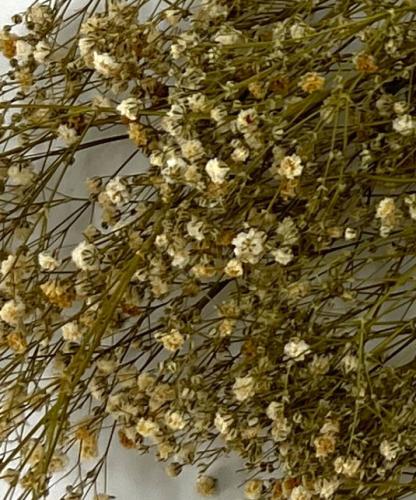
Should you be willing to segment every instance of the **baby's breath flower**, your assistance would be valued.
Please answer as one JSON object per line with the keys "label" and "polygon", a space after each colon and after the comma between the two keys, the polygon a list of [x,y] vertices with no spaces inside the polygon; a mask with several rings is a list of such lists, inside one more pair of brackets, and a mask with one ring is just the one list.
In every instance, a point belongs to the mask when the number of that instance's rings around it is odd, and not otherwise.
{"label": "baby's breath flower", "polygon": [[325,83],[325,78],[317,73],[315,72],[309,72],[302,77],[299,83],[299,87],[304,91],[308,93],[312,93],[316,91],[320,90],[324,87]]}
{"label": "baby's breath flower", "polygon": [[119,176],[109,181],[106,186],[105,192],[108,197],[109,201],[116,206],[121,206],[129,201],[130,197],[128,190],[125,184],[124,184]]}
{"label": "baby's breath flower", "polygon": [[306,28],[303,24],[296,22],[290,27],[290,34],[293,40],[298,41],[300,41],[305,36],[306,32]]}
{"label": "baby's breath flower", "polygon": [[357,370],[359,366],[359,361],[357,357],[351,354],[347,354],[342,358],[341,362],[344,369],[346,373],[349,373]]}
{"label": "baby's breath flower", "polygon": [[301,158],[297,155],[285,156],[281,161],[278,169],[278,173],[283,177],[287,179],[294,179],[302,174],[303,168]]}
{"label": "baby's breath flower", "polygon": [[379,202],[377,207],[376,214],[376,218],[380,219],[381,221],[380,236],[386,237],[395,227],[398,221],[400,213],[396,205],[394,198],[386,197]]}
{"label": "baby's breath flower", "polygon": [[397,457],[400,451],[400,447],[398,443],[390,442],[387,440],[383,440],[380,444],[380,452],[383,457],[388,461],[394,461]]}
{"label": "baby's breath flower", "polygon": [[186,228],[189,235],[193,238],[198,241],[202,241],[204,238],[204,234],[202,229],[204,225],[203,221],[199,221],[196,217],[192,217],[192,220],[187,223]]}
{"label": "baby's breath flower", "polygon": [[205,169],[212,182],[215,184],[221,184],[225,182],[226,175],[230,169],[227,167],[223,167],[218,159],[211,159],[206,163]]}
{"label": "baby's breath flower", "polygon": [[269,404],[266,410],[266,414],[268,418],[272,420],[276,420],[278,417],[282,415],[283,409],[283,405],[278,402],[274,401],[270,403]]}
{"label": "baby's breath flower", "polygon": [[406,205],[408,205],[409,214],[412,220],[416,220],[416,194],[412,194],[405,197],[404,202],[405,200]]}
{"label": "baby's breath flower", "polygon": [[393,120],[393,129],[400,134],[404,136],[409,136],[415,133],[416,129],[416,121],[413,116],[406,114],[399,116]]}
{"label": "baby's breath flower", "polygon": [[196,485],[196,489],[198,493],[202,496],[212,496],[216,493],[217,485],[217,480],[211,476],[205,475],[200,475],[197,479]]}
{"label": "baby's breath flower", "polygon": [[118,72],[120,68],[120,64],[116,62],[110,54],[106,53],[102,53],[94,52],[93,57],[93,61],[94,69],[99,73],[106,77],[112,77]]}
{"label": "baby's breath flower", "polygon": [[312,494],[303,486],[299,485],[294,488],[293,489],[290,495],[290,500],[311,500],[312,496]]}
{"label": "baby's breath flower", "polygon": [[58,267],[59,267],[60,263],[58,260],[46,253],[43,253],[43,252],[38,254],[38,260],[40,267],[44,270],[49,271],[53,271]]}
{"label": "baby's breath flower", "polygon": [[241,232],[231,241],[234,246],[234,252],[237,258],[242,262],[247,262],[253,264],[258,262],[264,249],[264,242],[266,238],[266,234],[262,231],[255,230],[254,228],[250,228],[248,232]]}
{"label": "baby's breath flower", "polygon": [[167,413],[165,416],[165,422],[167,426],[171,429],[175,431],[184,429],[186,423],[183,417],[180,413],[174,411]]}
{"label": "baby's breath flower", "polygon": [[77,245],[71,254],[72,260],[78,269],[85,271],[92,271],[98,269],[98,259],[97,250],[95,246],[84,241]]}
{"label": "baby's breath flower", "polygon": [[79,137],[76,130],[72,128],[65,124],[62,124],[58,127],[57,132],[58,136],[67,146],[71,146],[77,143],[79,139]]}
{"label": "baby's breath flower", "polygon": [[245,484],[244,491],[245,498],[249,500],[257,500],[261,498],[263,491],[263,481],[258,479],[254,479],[249,481]]}
{"label": "baby's breath flower", "polygon": [[345,230],[344,234],[344,238],[348,241],[349,241],[353,240],[357,238],[357,231],[353,228],[347,227]]}
{"label": "baby's breath flower", "polygon": [[144,437],[146,437],[155,438],[159,432],[160,431],[159,427],[157,423],[150,419],[142,418],[141,417],[137,423],[136,428],[136,429],[139,434]]}
{"label": "baby's breath flower", "polygon": [[276,250],[271,251],[271,253],[274,258],[276,262],[284,266],[288,265],[293,259],[294,257],[292,249],[289,247],[283,247]]}
{"label": "baby's breath flower", "polygon": [[13,165],[8,168],[7,174],[8,178],[8,183],[13,186],[27,186],[31,184],[35,178],[35,174],[31,166],[25,166]]}
{"label": "baby's breath flower", "polygon": [[227,262],[227,263],[224,269],[225,274],[229,277],[234,278],[235,278],[239,277],[243,275],[243,267],[241,263],[238,259],[232,259]]}
{"label": "baby's breath flower", "polygon": [[325,458],[329,455],[335,452],[336,439],[334,435],[330,433],[326,434],[323,434],[314,439],[315,454],[317,458]]}
{"label": "baby's breath flower", "polygon": [[163,347],[169,351],[174,352],[180,350],[183,345],[185,340],[182,334],[176,329],[171,329],[168,333],[164,333],[157,335],[157,339],[162,343]]}
{"label": "baby's breath flower", "polygon": [[292,426],[287,418],[280,414],[277,418],[273,420],[271,431],[272,438],[277,442],[281,442],[286,441],[289,435],[292,430]]}
{"label": "baby's breath flower", "polygon": [[216,428],[221,434],[226,435],[227,435],[233,423],[233,418],[229,415],[222,415],[221,413],[217,412],[215,416],[214,424]]}
{"label": "baby's breath flower", "polygon": [[319,492],[319,497],[322,498],[327,499],[331,499],[336,492],[340,485],[339,481],[335,479],[329,480],[325,478],[318,482],[318,486],[317,488]]}
{"label": "baby's breath flower", "polygon": [[62,326],[62,336],[64,340],[71,342],[80,343],[82,336],[78,323],[76,321],[72,321],[67,323]]}
{"label": "baby's breath flower", "polygon": [[139,109],[140,103],[136,98],[131,97],[124,100],[117,106],[117,111],[123,116],[133,121],[137,120],[138,116]]}
{"label": "baby's breath flower", "polygon": [[255,382],[253,376],[247,376],[243,377],[237,377],[233,386],[233,391],[235,396],[238,401],[243,401],[250,398],[254,396],[255,392]]}
{"label": "baby's breath flower", "polygon": [[311,353],[310,347],[304,340],[295,338],[290,341],[284,346],[284,352],[287,357],[296,361],[303,361],[305,358],[305,356]]}
{"label": "baby's breath flower", "polygon": [[240,111],[236,122],[237,128],[242,134],[251,133],[257,128],[258,124],[258,118],[257,111],[253,108],[248,109]]}
{"label": "baby's breath flower", "polygon": [[46,41],[42,40],[36,44],[35,49],[33,52],[33,56],[35,61],[39,64],[44,64],[49,55],[51,51],[50,45],[46,42]]}
{"label": "baby's breath flower", "polygon": [[15,46],[15,57],[19,65],[24,65],[28,63],[33,52],[33,47],[29,43],[22,39],[20,39],[16,41]]}
{"label": "baby's breath flower", "polygon": [[18,300],[11,299],[3,304],[0,310],[0,319],[6,323],[12,326],[16,326],[23,317],[24,317],[26,309],[24,304]]}
{"label": "baby's breath flower", "polygon": [[360,470],[361,462],[358,458],[353,456],[345,458],[341,456],[336,458],[334,462],[334,468],[336,473],[345,475],[347,477],[351,478],[356,476]]}

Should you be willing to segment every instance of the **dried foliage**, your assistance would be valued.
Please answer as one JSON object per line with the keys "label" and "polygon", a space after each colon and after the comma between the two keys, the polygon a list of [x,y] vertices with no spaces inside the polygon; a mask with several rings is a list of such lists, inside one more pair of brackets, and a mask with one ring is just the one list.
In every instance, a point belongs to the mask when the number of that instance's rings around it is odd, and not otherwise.
{"label": "dried foliage", "polygon": [[[0,225],[0,391],[1,475],[10,485],[4,498],[43,498],[61,471],[76,473],[64,499],[80,499],[95,491],[97,500],[111,498],[95,490],[112,440],[117,435],[124,448],[155,452],[170,476],[177,476],[187,463],[198,466],[197,492],[214,495],[217,485],[208,468],[231,451],[242,457],[247,472],[246,499],[398,499],[415,492],[416,408],[415,396],[416,202],[415,163],[416,132],[415,85],[416,6],[414,0],[174,0],[169,2],[88,0],[76,11],[69,0],[36,2],[0,32],[0,48],[11,69],[1,80]],[[67,187],[86,151],[93,157],[122,141],[131,153],[127,161],[114,166],[111,176],[101,175],[99,161],[81,193],[71,194]],[[85,214],[91,222],[80,235],[75,223]],[[100,438],[111,426],[111,435],[104,447]]]}

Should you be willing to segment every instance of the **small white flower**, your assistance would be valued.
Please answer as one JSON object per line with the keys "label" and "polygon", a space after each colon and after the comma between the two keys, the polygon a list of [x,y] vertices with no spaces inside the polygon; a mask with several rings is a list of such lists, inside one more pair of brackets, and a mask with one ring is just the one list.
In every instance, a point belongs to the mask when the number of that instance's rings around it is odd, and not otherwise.
{"label": "small white flower", "polygon": [[48,254],[42,252],[38,254],[38,261],[41,268],[42,269],[48,271],[54,271],[60,264],[60,262],[56,259]]}
{"label": "small white flower", "polygon": [[13,255],[9,255],[5,260],[1,261],[0,270],[0,274],[4,277],[6,276],[15,269],[18,259],[17,257]]}
{"label": "small white flower", "polygon": [[405,114],[408,109],[408,105],[406,101],[398,101],[393,104],[393,108],[394,112],[398,115],[402,115]]}
{"label": "small white flower", "polygon": [[266,236],[264,232],[250,228],[249,232],[240,232],[232,241],[233,246],[235,247],[234,252],[237,258],[238,258],[243,262],[247,262],[253,264],[257,263],[264,249],[264,243]]}
{"label": "small white flower", "polygon": [[176,26],[180,20],[182,16],[181,11],[177,9],[168,9],[164,11],[164,17],[168,23],[172,26]]}
{"label": "small white flower", "polygon": [[184,336],[176,329],[171,329],[169,333],[160,333],[155,335],[156,339],[162,343],[163,347],[167,350],[171,352],[175,352],[181,349],[185,341]]}
{"label": "small white flower", "polygon": [[249,148],[247,148],[243,146],[237,146],[233,151],[231,155],[231,159],[235,162],[237,163],[241,163],[245,162],[248,158],[250,153],[248,149]]}
{"label": "small white flower", "polygon": [[278,249],[271,252],[276,262],[284,266],[288,265],[293,259],[294,257],[292,249],[289,247],[282,247]]}
{"label": "small white flower", "polygon": [[33,54],[35,61],[39,64],[43,64],[49,55],[51,51],[51,47],[50,46],[46,41],[42,40],[36,44]]}
{"label": "small white flower", "polygon": [[216,479],[210,476],[205,475],[201,475],[197,477],[196,488],[198,494],[205,497],[214,495],[216,491]]}
{"label": "small white flower", "polygon": [[380,445],[379,449],[382,456],[388,461],[394,461],[399,453],[400,451],[400,447],[397,443],[393,443],[386,440],[383,440]]}
{"label": "small white flower", "polygon": [[273,422],[271,430],[271,434],[275,442],[282,442],[286,440],[292,429],[292,427],[288,419],[283,415],[279,415]]}
{"label": "small white flower", "polygon": [[299,238],[299,232],[294,221],[291,217],[285,217],[282,222],[279,223],[276,231],[279,236],[281,240],[283,245],[290,246],[296,244]]}
{"label": "small white flower", "polygon": [[233,423],[233,418],[229,415],[222,415],[221,413],[217,412],[214,421],[214,425],[218,431],[219,432],[223,435],[227,435]]}
{"label": "small white flower", "polygon": [[222,124],[225,120],[227,116],[227,112],[225,108],[218,106],[219,107],[214,107],[210,112],[210,116],[212,120],[218,124]]}
{"label": "small white flower", "polygon": [[196,92],[187,98],[187,102],[191,110],[196,113],[206,111],[209,105],[207,97],[204,94]]}
{"label": "small white flower", "polygon": [[233,386],[233,391],[235,396],[238,401],[243,401],[255,395],[255,384],[253,376],[246,376],[244,377],[237,377]]}
{"label": "small white flower", "polygon": [[211,159],[206,163],[205,169],[212,182],[215,184],[220,184],[224,183],[226,175],[229,170],[229,167],[221,167],[218,159]]}
{"label": "small white flower", "polygon": [[249,481],[245,484],[244,491],[245,498],[248,500],[258,500],[261,498],[263,491],[263,481],[258,479],[254,479]]}
{"label": "small white flower", "polygon": [[185,41],[177,38],[177,42],[172,44],[170,48],[170,53],[172,57],[174,60],[178,60],[186,50],[187,46]]}
{"label": "small white flower", "polygon": [[412,220],[416,220],[416,194],[412,194],[405,197],[404,201],[408,206],[409,214]]}
{"label": "small white flower", "polygon": [[79,39],[78,46],[80,51],[81,57],[85,57],[89,56],[92,52],[95,46],[95,41],[91,36],[87,36]]}
{"label": "small white flower", "polygon": [[133,121],[137,120],[140,103],[136,98],[132,97],[124,100],[116,107],[117,111],[123,116]]}
{"label": "small white flower", "polygon": [[79,327],[77,322],[76,321],[72,321],[67,323],[62,326],[62,336],[64,340],[69,342],[80,343],[81,337],[82,339],[82,334]]}
{"label": "small white flower", "polygon": [[178,247],[172,246],[167,249],[167,252],[172,259],[171,263],[173,267],[183,268],[188,264],[190,257],[189,251],[185,248],[183,247]]}
{"label": "small white flower", "polygon": [[4,303],[0,311],[0,319],[6,323],[12,326],[16,326],[21,318],[23,318],[25,311],[25,305],[21,301],[12,299]]}
{"label": "small white flower", "polygon": [[73,261],[77,268],[83,271],[89,271],[96,270],[98,267],[97,250],[95,246],[84,241],[79,243],[72,252],[71,256]]}
{"label": "small white flower", "polygon": [[293,40],[295,41],[299,41],[303,39],[306,33],[306,29],[304,25],[298,23],[294,23],[290,28],[290,34]]}
{"label": "small white flower", "polygon": [[65,124],[61,124],[58,128],[57,131],[58,137],[68,146],[70,146],[74,144],[78,141],[79,137],[76,130],[72,128]]}
{"label": "small white flower", "polygon": [[201,158],[205,155],[204,148],[200,140],[194,139],[192,140],[184,141],[181,145],[181,151],[184,157],[188,160],[195,161]]}
{"label": "small white flower", "polygon": [[33,52],[33,47],[27,42],[21,39],[20,39],[16,41],[15,50],[16,48],[15,58],[19,64],[20,65],[24,65],[28,63]]}
{"label": "small white flower", "polygon": [[266,410],[266,414],[269,419],[274,421],[275,420],[283,414],[283,407],[282,403],[277,402],[273,400],[268,406]]}
{"label": "small white flower", "polygon": [[257,129],[258,123],[258,118],[257,111],[253,108],[248,108],[250,109],[240,111],[236,121],[236,125],[238,130],[243,134],[250,133]]}
{"label": "small white flower", "polygon": [[107,77],[113,76],[119,70],[120,66],[117,62],[115,62],[111,55],[107,53],[99,54],[101,53],[94,52],[93,58],[93,62],[94,68],[97,72]]}
{"label": "small white flower", "polygon": [[204,235],[202,229],[204,225],[203,221],[198,221],[193,215],[191,221],[188,222],[186,226],[187,231],[190,236],[198,241],[202,241],[204,239]]}
{"label": "small white flower", "polygon": [[357,370],[359,366],[359,362],[357,356],[355,356],[351,354],[347,354],[341,359],[341,364],[346,373],[352,372]]}
{"label": "small white flower", "polygon": [[376,217],[385,220],[392,216],[394,213],[396,209],[395,204],[395,200],[392,198],[386,197],[380,201],[377,207],[376,213]]}
{"label": "small white flower", "polygon": [[159,432],[159,427],[157,423],[149,419],[141,418],[140,418],[136,426],[136,429],[139,434],[144,437],[155,437]]}
{"label": "small white flower", "polygon": [[231,259],[226,265],[224,269],[225,274],[229,277],[234,278],[235,278],[239,277],[243,275],[243,267],[241,263],[238,259]]}
{"label": "small white flower", "polygon": [[323,498],[328,500],[332,498],[341,483],[337,480],[332,480],[324,479],[320,481],[319,482],[319,487],[318,485],[320,499],[321,498]]}
{"label": "small white flower", "polygon": [[312,494],[306,490],[304,486],[300,485],[294,488],[291,492],[289,499],[292,500],[309,500],[312,498]]}
{"label": "small white flower", "polygon": [[393,129],[400,134],[404,136],[409,136],[416,132],[416,121],[411,115],[405,114],[400,116],[399,116],[393,120]]}
{"label": "small white flower", "polygon": [[400,211],[397,207],[394,198],[386,197],[380,201],[377,207],[376,214],[376,218],[381,219],[380,235],[384,237],[388,236],[395,227],[400,217]]}
{"label": "small white flower", "polygon": [[303,361],[305,358],[305,356],[311,353],[310,347],[304,340],[295,338],[288,342],[284,347],[284,352],[287,357],[293,359],[297,361]]}
{"label": "small white flower", "polygon": [[353,240],[357,238],[357,230],[356,230],[352,228],[348,227],[345,229],[344,236],[345,240],[349,241]]}
{"label": "small white flower", "polygon": [[359,470],[362,461],[355,457],[349,457],[345,459],[344,457],[337,457],[334,462],[334,469],[336,473],[345,475],[350,478],[356,476]]}
{"label": "small white flower", "polygon": [[105,191],[111,203],[118,207],[121,206],[129,201],[130,197],[128,190],[125,184],[120,180],[122,179],[118,176],[109,181],[106,186]]}
{"label": "small white flower", "polygon": [[282,159],[278,168],[278,173],[283,177],[290,180],[294,179],[302,174],[303,168],[301,158],[295,154],[290,156],[286,156]]}
{"label": "small white flower", "polygon": [[185,429],[183,428],[187,425],[183,417],[180,413],[175,411],[170,411],[172,412],[168,412],[165,416],[165,422],[167,426],[171,429],[175,431]]}
{"label": "small white flower", "polygon": [[162,249],[166,249],[168,245],[169,242],[167,237],[166,234],[160,234],[156,236],[155,240],[155,244],[158,248]]}
{"label": "small white flower", "polygon": [[35,174],[31,166],[27,166],[23,167],[18,165],[13,165],[8,168],[7,174],[8,178],[8,183],[13,186],[26,186],[30,185],[33,181]]}

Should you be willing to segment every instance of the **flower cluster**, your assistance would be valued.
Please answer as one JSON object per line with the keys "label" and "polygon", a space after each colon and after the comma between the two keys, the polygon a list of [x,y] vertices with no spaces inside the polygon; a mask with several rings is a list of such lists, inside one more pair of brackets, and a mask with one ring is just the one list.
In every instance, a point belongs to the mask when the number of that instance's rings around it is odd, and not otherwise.
{"label": "flower cluster", "polygon": [[[414,179],[416,27],[413,1],[379,0],[376,7],[366,0],[311,1],[217,0],[161,2],[148,20],[141,13],[150,0],[88,2],[74,13],[68,0],[37,2],[0,32],[0,50],[11,66],[1,82],[0,224],[0,434],[5,445],[0,470],[11,494],[21,488],[23,497],[42,498],[77,450],[79,476],[67,487],[66,500],[83,498],[98,480],[109,448],[99,443],[109,416],[122,446],[142,453],[151,450],[173,478],[188,464],[198,468],[197,493],[214,496],[218,484],[208,468],[215,460],[234,452],[242,458],[248,476],[243,493],[248,500],[375,498],[401,498],[416,491],[413,477],[416,430],[414,331],[416,189]],[[123,142],[129,159],[105,172],[93,152],[98,148],[112,159],[112,146]],[[82,163],[86,149],[95,175],[87,179]],[[74,194],[72,179],[82,177],[83,191]],[[112,498],[103,492],[96,499]]]}

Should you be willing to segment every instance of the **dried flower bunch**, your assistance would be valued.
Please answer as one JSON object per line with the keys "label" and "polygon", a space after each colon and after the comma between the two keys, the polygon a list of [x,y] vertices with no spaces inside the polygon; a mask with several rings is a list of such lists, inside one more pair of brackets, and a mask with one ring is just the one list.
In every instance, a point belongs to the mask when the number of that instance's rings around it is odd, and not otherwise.
{"label": "dried flower bunch", "polygon": [[[1,477],[9,483],[6,498],[44,498],[59,473],[76,472],[65,499],[80,499],[95,491],[97,500],[111,498],[95,489],[114,435],[125,448],[154,452],[170,476],[177,476],[186,464],[198,466],[197,492],[214,495],[218,484],[208,468],[218,459],[233,451],[243,459],[248,477],[243,491],[247,499],[397,499],[416,492],[415,320],[416,144],[415,69],[416,65],[416,3],[412,0],[259,0],[87,1],[76,11],[69,0],[38,1],[0,32],[0,49],[11,65],[1,81],[0,226],[0,393]],[[94,177],[83,179],[85,190],[75,194],[63,189],[87,151],[107,150],[115,143],[125,144],[129,159],[104,176],[97,163]],[[80,234],[75,223],[85,213],[90,221]],[[110,424],[112,433],[105,447],[100,440]]]}

